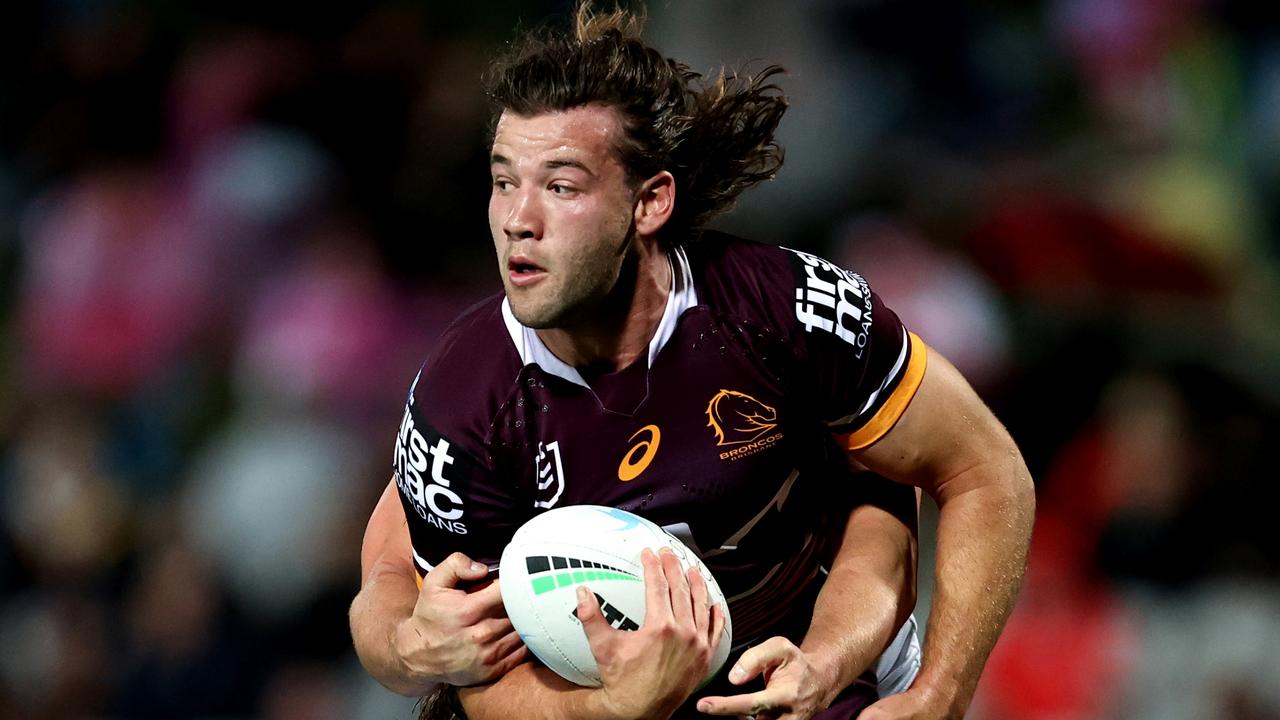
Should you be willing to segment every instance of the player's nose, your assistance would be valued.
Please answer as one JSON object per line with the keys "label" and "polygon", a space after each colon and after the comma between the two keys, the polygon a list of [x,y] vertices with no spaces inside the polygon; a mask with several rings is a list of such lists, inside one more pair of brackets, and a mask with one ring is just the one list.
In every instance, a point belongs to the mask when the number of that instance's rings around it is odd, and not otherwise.
{"label": "player's nose", "polygon": [[530,239],[537,240],[542,238],[543,222],[541,212],[537,203],[528,192],[522,191],[514,194],[511,198],[503,224],[503,230],[509,240],[517,240]]}

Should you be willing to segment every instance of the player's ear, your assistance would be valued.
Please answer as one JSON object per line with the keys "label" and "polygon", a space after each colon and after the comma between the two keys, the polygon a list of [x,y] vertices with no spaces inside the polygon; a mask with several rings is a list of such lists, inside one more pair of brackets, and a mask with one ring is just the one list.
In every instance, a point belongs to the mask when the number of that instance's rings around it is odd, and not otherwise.
{"label": "player's ear", "polygon": [[653,235],[668,221],[674,210],[676,190],[674,178],[670,172],[664,170],[645,180],[640,186],[634,211],[635,228],[637,233],[643,235]]}

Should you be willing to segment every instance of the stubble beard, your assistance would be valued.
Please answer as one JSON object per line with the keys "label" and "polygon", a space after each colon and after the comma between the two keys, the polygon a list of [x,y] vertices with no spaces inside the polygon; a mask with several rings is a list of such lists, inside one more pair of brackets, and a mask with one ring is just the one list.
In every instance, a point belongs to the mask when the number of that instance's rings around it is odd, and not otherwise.
{"label": "stubble beard", "polygon": [[620,279],[630,275],[623,268],[634,264],[634,223],[628,227],[621,242],[601,248],[597,248],[566,258],[561,267],[574,268],[576,272],[557,271],[562,283],[554,286],[528,288],[533,292],[522,299],[514,296],[524,289],[508,287],[507,292],[513,314],[522,325],[537,330],[558,329],[567,330],[596,324],[608,314],[612,297],[622,290]]}

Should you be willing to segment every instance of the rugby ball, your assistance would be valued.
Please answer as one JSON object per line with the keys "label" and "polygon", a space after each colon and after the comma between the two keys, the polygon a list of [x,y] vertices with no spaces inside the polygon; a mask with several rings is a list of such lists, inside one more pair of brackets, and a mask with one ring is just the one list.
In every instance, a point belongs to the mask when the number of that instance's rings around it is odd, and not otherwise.
{"label": "rugby ball", "polygon": [[503,603],[515,629],[537,659],[566,679],[582,686],[601,686],[600,676],[582,625],[576,615],[576,586],[584,584],[597,596],[603,615],[616,629],[638,630],[645,616],[645,592],[641,550],[670,548],[687,568],[696,566],[707,583],[711,601],[725,611],[725,626],[704,683],[715,675],[726,660],[731,646],[732,631],[725,597],[705,564],[682,542],[653,523],[628,511],[596,505],[575,505],[552,509],[529,520],[515,532],[500,559],[499,577]]}

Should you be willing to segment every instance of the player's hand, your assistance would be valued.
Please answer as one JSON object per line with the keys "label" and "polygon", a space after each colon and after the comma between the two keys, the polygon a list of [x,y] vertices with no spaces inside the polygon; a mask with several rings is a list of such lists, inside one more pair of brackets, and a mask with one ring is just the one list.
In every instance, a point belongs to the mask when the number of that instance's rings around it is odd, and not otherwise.
{"label": "player's hand", "polygon": [[728,675],[731,684],[740,685],[762,674],[766,684],[765,689],[754,693],[731,696],[710,696],[700,699],[697,706],[699,711],[712,715],[754,716],[759,719],[806,720],[827,707],[840,688],[829,687],[834,680],[812,663],[807,655],[791,642],[783,637],[772,637],[761,644],[751,648],[742,655]]}
{"label": "player's hand", "polygon": [[719,605],[711,606],[705,580],[696,569],[685,570],[675,554],[665,549],[657,555],[648,549],[642,552],[646,598],[645,616],[639,631],[616,630],[603,618],[597,598],[584,586],[579,586],[577,614],[582,623],[602,678],[601,705],[610,718],[666,718],[685,701],[707,674],[724,625],[724,611]]}
{"label": "player's hand", "polygon": [[460,582],[482,580],[487,572],[486,566],[472,561],[464,554],[455,552],[431,571],[424,579],[412,615],[397,626],[392,638],[392,646],[410,676],[423,683],[442,682],[459,686],[472,685],[496,679],[524,660],[528,652],[506,616],[497,581],[470,592],[457,587]]}
{"label": "player's hand", "polygon": [[887,696],[868,707],[858,716],[859,720],[960,720],[964,715],[964,707],[954,708],[952,703],[945,702],[934,694],[914,687],[903,692]]}

